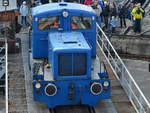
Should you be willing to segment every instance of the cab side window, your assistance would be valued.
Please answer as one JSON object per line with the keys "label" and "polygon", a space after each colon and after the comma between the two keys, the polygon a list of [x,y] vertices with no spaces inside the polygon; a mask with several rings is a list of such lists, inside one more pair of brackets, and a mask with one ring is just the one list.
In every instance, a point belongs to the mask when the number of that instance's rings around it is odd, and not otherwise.
{"label": "cab side window", "polygon": [[72,16],[71,19],[71,29],[91,29],[92,27],[92,19],[90,17],[76,16]]}
{"label": "cab side window", "polygon": [[39,18],[38,21],[38,29],[41,30],[54,30],[59,28],[59,16],[53,16],[53,17]]}

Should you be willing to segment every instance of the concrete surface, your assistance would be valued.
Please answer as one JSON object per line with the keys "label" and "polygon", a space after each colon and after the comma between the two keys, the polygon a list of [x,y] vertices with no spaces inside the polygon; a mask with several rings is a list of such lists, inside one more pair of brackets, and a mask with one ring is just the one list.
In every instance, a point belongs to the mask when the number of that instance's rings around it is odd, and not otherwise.
{"label": "concrete surface", "polygon": [[120,36],[112,36],[110,40],[115,49],[119,52],[131,54],[134,54],[144,56],[150,56],[150,37],[148,37],[144,38],[140,36],[136,37],[137,36],[133,37],[129,37],[131,36],[126,37]]}
{"label": "concrete surface", "polygon": [[125,61],[125,64],[129,70],[131,74],[135,80],[136,82],[139,86],[142,91],[149,102],[150,102],[150,77],[149,66],[150,62],[137,60],[129,60],[129,59]]}

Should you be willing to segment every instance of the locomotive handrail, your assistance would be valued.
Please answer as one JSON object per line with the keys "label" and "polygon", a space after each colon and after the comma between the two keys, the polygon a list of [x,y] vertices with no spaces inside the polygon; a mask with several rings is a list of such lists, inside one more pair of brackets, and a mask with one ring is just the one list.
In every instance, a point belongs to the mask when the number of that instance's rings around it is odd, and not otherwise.
{"label": "locomotive handrail", "polygon": [[98,39],[97,43],[100,48],[102,52],[105,57],[105,58],[113,71],[115,75],[124,89],[128,97],[135,109],[138,113],[149,113],[150,111],[150,104],[139,87],[130,73],[124,63],[121,59],[116,51],[112,45],[108,38],[98,24],[97,25],[97,39]]}

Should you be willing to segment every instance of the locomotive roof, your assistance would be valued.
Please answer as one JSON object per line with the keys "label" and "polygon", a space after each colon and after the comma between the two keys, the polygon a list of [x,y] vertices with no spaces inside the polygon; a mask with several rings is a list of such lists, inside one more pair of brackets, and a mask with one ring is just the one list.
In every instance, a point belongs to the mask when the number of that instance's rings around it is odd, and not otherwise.
{"label": "locomotive roof", "polygon": [[32,9],[32,14],[33,16],[47,12],[51,12],[65,9],[77,11],[77,12],[80,11],[88,12],[93,13],[95,14],[94,10],[89,6],[84,5],[75,3],[71,3],[61,2],[59,3],[51,3],[39,6],[36,7]]}
{"label": "locomotive roof", "polygon": [[54,48],[55,48],[55,50],[59,49],[63,49],[61,48],[66,49],[70,48],[75,49],[90,49],[89,45],[87,43],[84,38],[83,34],[79,32],[64,32],[66,33],[60,32],[55,32],[53,33],[49,33],[49,40]]}

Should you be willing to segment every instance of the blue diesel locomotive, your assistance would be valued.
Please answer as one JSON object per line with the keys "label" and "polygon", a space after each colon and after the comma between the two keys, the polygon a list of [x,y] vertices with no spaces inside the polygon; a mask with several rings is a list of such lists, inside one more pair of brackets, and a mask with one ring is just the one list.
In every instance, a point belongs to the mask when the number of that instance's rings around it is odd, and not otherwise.
{"label": "blue diesel locomotive", "polygon": [[43,102],[47,104],[49,108],[53,108],[57,106],[66,105],[83,105],[94,106],[98,101],[102,99],[106,99],[110,98],[110,80],[105,72],[100,73],[100,63],[99,59],[96,55],[96,15],[91,7],[79,4],[73,3],[59,2],[61,3],[52,3],[39,6],[32,9],[32,17],[33,24],[31,44],[32,46],[30,54],[30,59],[31,69],[33,77],[33,96],[35,101],[39,101]]}

